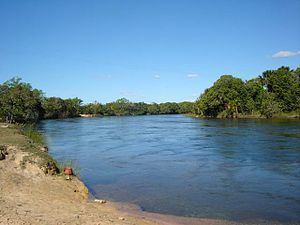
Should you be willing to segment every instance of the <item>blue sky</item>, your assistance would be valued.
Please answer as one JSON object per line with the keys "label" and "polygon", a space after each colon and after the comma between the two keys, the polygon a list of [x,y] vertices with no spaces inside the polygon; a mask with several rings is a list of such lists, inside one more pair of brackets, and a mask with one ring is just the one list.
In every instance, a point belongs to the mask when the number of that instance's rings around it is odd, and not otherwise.
{"label": "blue sky", "polygon": [[94,0],[83,1],[75,0],[40,1],[32,0],[0,0],[0,83],[14,76],[22,77],[24,81],[29,82],[36,88],[43,90],[47,96],[59,96],[65,98],[78,96],[86,102],[99,101],[105,103],[124,96],[133,101],[157,102],[194,100],[222,74],[230,74],[245,79],[249,79],[268,69],[274,69],[283,65],[295,68],[300,65],[300,0],[253,0],[249,1],[231,0],[210,0],[205,1],[195,0]]}

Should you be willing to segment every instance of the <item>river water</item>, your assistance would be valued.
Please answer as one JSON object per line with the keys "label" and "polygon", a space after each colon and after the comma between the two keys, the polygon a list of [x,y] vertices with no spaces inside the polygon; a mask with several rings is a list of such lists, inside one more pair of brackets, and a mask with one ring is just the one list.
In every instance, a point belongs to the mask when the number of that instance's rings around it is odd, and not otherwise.
{"label": "river water", "polygon": [[156,116],[81,118],[58,120],[47,120],[40,123],[40,130],[45,134],[50,150],[50,154],[59,161],[71,160],[79,170],[81,178],[96,197],[121,202],[125,202],[137,204],[144,210],[148,211],[182,216],[226,219],[242,221],[252,220],[275,220],[291,222],[300,222],[300,120],[235,120],[201,119],[192,118],[181,115],[163,115]]}

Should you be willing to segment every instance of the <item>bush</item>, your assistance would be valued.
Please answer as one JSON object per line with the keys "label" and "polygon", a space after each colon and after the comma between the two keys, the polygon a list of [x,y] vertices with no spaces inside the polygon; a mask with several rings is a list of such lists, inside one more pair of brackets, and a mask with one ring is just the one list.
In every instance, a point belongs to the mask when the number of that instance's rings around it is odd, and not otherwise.
{"label": "bush", "polygon": [[276,114],[280,112],[280,108],[279,103],[275,101],[275,97],[271,94],[267,94],[265,98],[262,101],[262,105],[261,114],[265,116],[267,118],[271,118]]}

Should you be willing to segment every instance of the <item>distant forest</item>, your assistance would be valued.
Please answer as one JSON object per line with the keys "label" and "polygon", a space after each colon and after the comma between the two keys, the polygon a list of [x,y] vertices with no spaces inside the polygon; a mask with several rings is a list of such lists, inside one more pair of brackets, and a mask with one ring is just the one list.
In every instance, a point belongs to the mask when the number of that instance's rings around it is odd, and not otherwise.
{"label": "distant forest", "polygon": [[223,75],[194,102],[168,102],[159,104],[155,103],[150,104],[142,102],[134,103],[124,98],[119,99],[114,102],[103,104],[96,102],[87,104],[83,104],[81,99],[77,98],[64,99],[57,97],[45,97],[42,91],[34,88],[29,84],[24,82],[19,78],[13,78],[0,85],[0,120],[10,123],[21,123],[36,122],[42,119],[56,119],[77,117],[81,114],[95,114],[105,116],[124,116],[147,115],[170,114],[192,114],[203,117],[236,118],[246,116],[262,116],[268,118],[286,113],[300,116],[300,68],[293,70],[288,67],[282,67],[275,70],[269,70],[262,73],[262,75],[248,81],[244,81],[231,75]]}

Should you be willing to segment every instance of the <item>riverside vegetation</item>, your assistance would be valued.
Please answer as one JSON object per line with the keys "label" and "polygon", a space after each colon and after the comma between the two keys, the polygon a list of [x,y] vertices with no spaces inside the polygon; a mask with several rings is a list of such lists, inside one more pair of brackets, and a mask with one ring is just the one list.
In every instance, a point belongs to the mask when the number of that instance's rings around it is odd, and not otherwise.
{"label": "riverside vegetation", "polygon": [[262,75],[248,81],[244,81],[229,75],[223,75],[215,82],[213,86],[205,90],[205,92],[200,96],[196,102],[196,114],[211,117],[227,117],[234,118],[246,116],[263,116],[267,118],[270,118],[274,116],[300,116],[300,67],[293,71],[288,67],[282,67],[275,70],[269,70],[262,73]]}
{"label": "riverside vegetation", "polygon": [[25,123],[36,122],[42,119],[52,119],[76,117],[82,114],[95,114],[107,116],[146,115],[169,114],[189,114],[206,117],[234,118],[243,117],[263,117],[270,118],[275,116],[288,117],[300,117],[300,67],[294,70],[287,67],[282,67],[275,70],[269,70],[264,72],[259,76],[253,79],[247,81],[228,75],[223,75],[194,102],[183,102],[179,103],[169,102],[159,104],[155,103],[148,104],[143,102],[134,103],[124,98],[119,99],[114,102],[103,104],[97,102],[86,104],[82,104],[82,100],[78,98],[62,99],[58,97],[45,97],[42,91],[37,89],[32,88],[30,84],[22,82],[20,78],[13,78],[0,85],[0,118],[4,121],[10,123]]}
{"label": "riverside vegetation", "polygon": [[[82,104],[82,100],[78,98],[66,99],[55,97],[45,97],[42,91],[33,88],[30,84],[22,82],[20,78],[13,78],[0,85],[0,119],[9,124],[0,124],[0,155],[2,159],[0,166],[0,183],[1,195],[0,224],[54,224],[61,223],[74,224],[74,217],[79,224],[116,224],[119,220],[124,224],[155,224],[165,218],[156,215],[156,219],[153,222],[153,214],[144,213],[138,218],[125,214],[126,218],[123,222],[124,215],[107,206],[93,205],[86,201],[88,191],[82,182],[75,177],[71,181],[67,181],[59,175],[64,164],[60,165],[47,153],[43,136],[36,131],[33,125],[27,125],[43,119],[52,119],[74,117],[84,114],[97,114],[105,116],[114,116],[158,114],[178,114],[188,113],[199,116],[210,117],[223,117],[230,118],[252,116],[263,116],[269,118],[276,116],[300,116],[300,68],[293,70],[287,67],[282,67],[276,70],[266,71],[260,76],[249,81],[244,81],[229,75],[223,75],[194,102],[150,104],[144,103],[133,103],[123,98],[111,103],[103,104],[98,103]],[[192,224],[226,224],[227,221],[196,219]],[[191,224],[190,220],[183,222],[180,218],[174,217],[178,224]],[[144,219],[146,215],[150,215],[151,219]],[[44,174],[55,175],[59,176],[45,176]],[[73,164],[66,162],[68,166]]]}
{"label": "riverside vegetation", "polygon": [[64,118],[77,117],[81,114],[96,114],[106,116],[144,115],[148,114],[170,114],[187,113],[192,111],[194,104],[190,102],[186,102],[178,103],[170,102],[158,104],[155,103],[151,104],[147,104],[143,102],[133,103],[124,98],[116,100],[117,101],[105,104],[101,104],[97,102],[83,105],[82,100],[78,98],[62,99],[58,97],[44,97],[42,90],[33,89],[30,84],[22,82],[20,78],[12,78],[12,79],[3,83],[0,87],[0,117],[4,121],[10,123],[25,123],[36,122],[42,119],[59,119]]}

